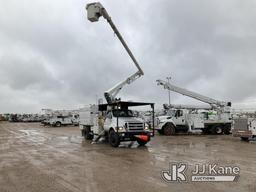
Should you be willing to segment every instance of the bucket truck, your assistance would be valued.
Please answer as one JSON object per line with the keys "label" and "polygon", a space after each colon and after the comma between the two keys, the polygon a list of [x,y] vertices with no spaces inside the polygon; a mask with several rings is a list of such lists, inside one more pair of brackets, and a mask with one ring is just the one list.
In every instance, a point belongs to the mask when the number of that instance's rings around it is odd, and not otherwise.
{"label": "bucket truck", "polygon": [[159,125],[157,129],[160,134],[171,135],[177,132],[181,131],[185,131],[192,132],[197,130],[201,130],[205,133],[218,134],[229,134],[231,129],[232,120],[230,110],[231,106],[231,102],[219,101],[202,95],[179,87],[173,85],[168,82],[161,80],[157,80],[157,84],[162,86],[166,89],[195,99],[205,103],[209,104],[209,107],[197,107],[181,105],[177,106],[166,106],[169,108],[167,116],[162,116],[158,118]]}
{"label": "bucket truck", "polygon": [[96,143],[103,136],[108,140],[111,146],[115,147],[119,146],[120,142],[125,141],[137,141],[139,145],[145,145],[154,135],[154,122],[152,127],[141,118],[136,117],[130,107],[143,106],[150,106],[152,111],[152,118],[154,121],[154,103],[129,102],[121,101],[121,99],[116,97],[117,95],[123,87],[130,84],[143,75],[144,73],[134,56],[129,48],[109,15],[104,7],[99,3],[91,3],[86,6],[87,13],[87,17],[89,21],[94,22],[98,21],[101,16],[106,19],[109,24],[119,39],[122,44],[135,65],[138,71],[136,72],[110,89],[105,92],[104,94],[107,104],[92,105],[81,110],[80,113],[80,121],[79,126],[81,130],[83,136],[87,139],[93,139]]}

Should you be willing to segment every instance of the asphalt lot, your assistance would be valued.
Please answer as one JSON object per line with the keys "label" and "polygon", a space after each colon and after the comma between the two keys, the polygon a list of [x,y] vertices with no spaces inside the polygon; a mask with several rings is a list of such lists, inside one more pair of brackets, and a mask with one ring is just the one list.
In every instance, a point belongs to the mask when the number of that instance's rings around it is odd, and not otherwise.
{"label": "asphalt lot", "polygon": [[[169,137],[156,135],[148,145],[144,147],[139,147],[135,142],[131,147],[128,142],[118,148],[113,148],[106,144],[92,144],[82,138],[78,127],[64,127],[58,128],[44,127],[37,123],[16,123],[0,122],[0,192],[82,192],[135,191],[157,191],[161,192],[168,191],[206,191],[231,191],[235,192],[248,191],[256,191],[256,143],[251,143],[241,142],[239,138],[234,138],[230,135],[213,136],[209,135],[182,135]],[[183,162],[188,164],[188,170],[192,170],[195,164],[212,164],[240,166],[240,176],[237,182],[193,182],[189,181],[182,183],[174,182],[168,183],[161,178],[162,170],[168,170],[170,162]]]}

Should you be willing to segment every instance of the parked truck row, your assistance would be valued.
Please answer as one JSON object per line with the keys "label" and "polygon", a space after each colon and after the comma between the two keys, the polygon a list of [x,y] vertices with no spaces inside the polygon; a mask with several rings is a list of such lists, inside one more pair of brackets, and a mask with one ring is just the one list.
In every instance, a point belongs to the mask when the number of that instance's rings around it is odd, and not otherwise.
{"label": "parked truck row", "polygon": [[[42,116],[26,115],[21,116],[14,113],[8,117],[9,121],[14,122],[22,121],[27,122],[33,122],[40,121],[44,126],[48,125],[58,127],[68,125],[79,125],[82,135],[85,139],[97,142],[102,139],[109,142],[112,147],[118,147],[121,142],[126,141],[137,141],[139,145],[146,145],[155,134],[155,128],[160,134],[169,136],[181,132],[202,132],[206,134],[230,134],[232,126],[233,128],[233,135],[240,137],[244,140],[248,140],[254,138],[256,134],[256,118],[239,118],[233,119],[231,113],[231,102],[221,101],[205,96],[171,84],[171,83],[161,80],[157,80],[157,84],[168,90],[181,94],[205,103],[209,106],[203,107],[199,106],[179,105],[164,105],[164,114],[156,117],[154,107],[154,103],[146,102],[142,102],[124,101],[117,97],[118,93],[122,90],[123,87],[129,85],[139,78],[144,75],[144,73],[138,62],[109,15],[105,8],[99,2],[87,4],[86,8],[87,12],[87,19],[92,22],[98,22],[101,16],[107,21],[133,62],[137,70],[122,81],[103,93],[107,103],[92,104],[79,110],[75,113],[60,113],[60,111],[54,111],[47,109],[48,114]],[[150,106],[149,111],[139,113],[140,107]],[[135,111],[134,108],[139,108]]]}
{"label": "parked truck row", "polygon": [[1,116],[1,120],[3,121],[16,122],[40,122],[45,118],[44,115],[40,114],[18,114],[14,113],[16,114],[4,114],[0,115]]}
{"label": "parked truck row", "polygon": [[[59,127],[65,125],[79,125],[83,137],[88,140],[93,140],[93,142],[97,142],[102,139],[108,141],[111,146],[115,147],[119,146],[120,142],[127,141],[137,141],[139,145],[145,145],[154,135],[156,129],[160,134],[167,135],[173,135],[180,132],[202,132],[206,134],[230,134],[233,121],[230,110],[231,108],[231,102],[227,102],[216,100],[171,84],[162,80],[157,80],[157,84],[163,86],[163,88],[198,100],[207,104],[207,107],[180,105],[164,105],[164,115],[155,116],[154,103],[123,101],[117,96],[124,86],[129,85],[145,74],[139,64],[106,10],[99,2],[87,4],[86,8],[87,12],[87,19],[92,22],[97,22],[102,16],[109,24],[138,70],[105,92],[104,95],[107,103],[92,104],[79,110],[79,113],[60,113],[60,111],[54,111],[47,109],[48,113],[43,118],[45,119],[40,119],[43,125],[47,125]],[[236,126],[243,127],[250,130],[239,131],[235,126],[234,135],[244,134],[241,138],[246,139],[254,136],[255,123],[254,119],[245,119],[235,121]],[[143,106],[149,106],[151,109],[144,113],[137,113],[141,109],[134,110],[135,107],[139,108]],[[12,121],[17,121],[17,116],[11,116]]]}

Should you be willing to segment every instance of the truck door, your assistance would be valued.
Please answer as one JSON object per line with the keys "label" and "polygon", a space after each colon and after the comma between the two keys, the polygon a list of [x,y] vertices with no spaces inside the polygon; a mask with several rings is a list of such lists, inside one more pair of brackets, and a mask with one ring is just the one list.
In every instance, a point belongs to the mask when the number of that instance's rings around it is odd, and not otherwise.
{"label": "truck door", "polygon": [[177,110],[175,114],[174,121],[176,125],[185,125],[186,124],[185,119],[185,115],[183,111],[184,110]]}

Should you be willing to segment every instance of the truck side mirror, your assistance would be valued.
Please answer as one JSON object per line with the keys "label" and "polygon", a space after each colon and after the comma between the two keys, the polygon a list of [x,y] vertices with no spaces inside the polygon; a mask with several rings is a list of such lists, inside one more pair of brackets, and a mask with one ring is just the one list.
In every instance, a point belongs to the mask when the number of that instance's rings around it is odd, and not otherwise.
{"label": "truck side mirror", "polygon": [[176,111],[175,116],[177,119],[180,115],[180,111],[178,111],[180,110]]}

